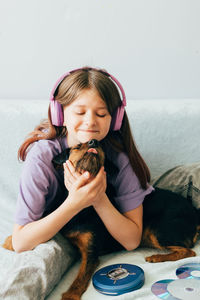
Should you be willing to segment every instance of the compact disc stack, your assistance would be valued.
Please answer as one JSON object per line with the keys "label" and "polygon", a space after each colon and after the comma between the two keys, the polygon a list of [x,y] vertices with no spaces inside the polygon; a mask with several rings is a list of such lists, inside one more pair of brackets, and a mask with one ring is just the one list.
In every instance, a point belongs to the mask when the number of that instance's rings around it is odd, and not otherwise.
{"label": "compact disc stack", "polygon": [[100,269],[94,274],[92,279],[93,285],[97,291],[103,294],[115,296],[130,292],[138,289],[142,287],[144,283],[144,271],[139,267],[135,265],[129,264],[113,264],[115,265],[110,265]]}
{"label": "compact disc stack", "polygon": [[151,289],[153,294],[157,296],[158,298],[168,300],[175,300],[179,299],[184,300],[200,300],[200,263],[191,263],[183,265],[176,270],[176,274],[179,279],[174,280],[168,279],[158,281],[153,284]]}

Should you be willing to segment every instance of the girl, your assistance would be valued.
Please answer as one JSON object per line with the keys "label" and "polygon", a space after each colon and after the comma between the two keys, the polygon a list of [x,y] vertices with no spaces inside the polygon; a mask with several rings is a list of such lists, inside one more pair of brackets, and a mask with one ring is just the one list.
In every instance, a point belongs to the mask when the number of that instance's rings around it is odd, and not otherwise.
{"label": "girl", "polygon": [[[18,153],[20,159],[25,161],[20,181],[20,186],[15,217],[15,223],[12,238],[13,247],[16,252],[31,250],[41,243],[48,241],[58,232],[76,215],[86,207],[92,206],[100,217],[112,237],[127,250],[135,249],[140,243],[142,232],[142,217],[143,213],[142,204],[144,197],[152,192],[153,187],[148,184],[150,177],[148,168],[136,148],[131,132],[127,115],[124,109],[126,102],[124,91],[119,82],[112,76],[104,71],[91,68],[74,70],[62,76],[58,81],[51,94],[51,101],[49,109],[48,120],[41,123],[29,136],[21,146]],[[92,181],[88,172],[82,174],[76,173],[72,163],[68,160],[64,165],[64,172],[57,170],[52,162],[55,156],[67,149],[78,144],[87,142],[93,138],[102,142],[106,155],[118,169],[117,175],[107,176],[103,167]],[[105,192],[107,183],[111,183],[115,189],[115,195],[111,202]],[[118,87],[121,91],[123,98],[121,100]]]}

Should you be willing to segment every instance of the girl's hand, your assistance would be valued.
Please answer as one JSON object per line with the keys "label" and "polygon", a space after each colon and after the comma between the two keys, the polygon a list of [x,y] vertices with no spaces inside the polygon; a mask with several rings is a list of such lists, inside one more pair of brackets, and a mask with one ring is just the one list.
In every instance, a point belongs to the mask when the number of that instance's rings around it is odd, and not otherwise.
{"label": "girl's hand", "polygon": [[72,186],[75,182],[81,175],[80,173],[76,172],[75,173],[75,169],[72,163],[68,160],[67,159],[66,163],[63,164],[64,168],[64,180],[65,186],[69,192]]}
{"label": "girl's hand", "polygon": [[87,171],[82,174],[76,173],[72,164],[71,165],[70,169],[65,167],[64,171],[65,173],[65,183],[66,187],[68,187],[69,194],[67,200],[67,201],[71,201],[76,205],[78,205],[80,210],[89,206],[93,205],[97,202],[101,200],[101,198],[105,195],[106,187],[106,173],[104,172],[104,168],[102,167],[99,172],[95,178],[90,177],[90,175]]}

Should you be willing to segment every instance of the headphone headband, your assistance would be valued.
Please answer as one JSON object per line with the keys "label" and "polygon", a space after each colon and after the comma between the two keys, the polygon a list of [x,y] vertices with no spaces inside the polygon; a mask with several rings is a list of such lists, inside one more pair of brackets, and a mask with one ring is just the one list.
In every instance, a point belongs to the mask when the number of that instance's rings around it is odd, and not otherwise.
{"label": "headphone headband", "polygon": [[55,99],[55,93],[57,89],[60,84],[66,77],[75,72],[81,70],[94,70],[98,71],[112,79],[119,89],[121,93],[122,97],[122,102],[121,104],[114,113],[112,117],[111,128],[111,129],[115,131],[120,129],[121,127],[122,122],[124,113],[124,108],[126,105],[126,98],[124,90],[122,86],[118,80],[112,75],[107,72],[100,69],[87,67],[83,67],[85,68],[80,68],[74,69],[63,74],[56,82],[51,92],[50,97],[50,107],[52,124],[56,126],[63,126],[64,119],[63,116],[63,110],[61,104],[58,103]]}

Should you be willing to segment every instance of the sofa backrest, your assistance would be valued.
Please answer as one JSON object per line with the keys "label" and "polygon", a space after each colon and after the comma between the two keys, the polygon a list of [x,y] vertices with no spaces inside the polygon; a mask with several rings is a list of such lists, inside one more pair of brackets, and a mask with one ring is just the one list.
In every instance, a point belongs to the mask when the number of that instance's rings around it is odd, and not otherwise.
{"label": "sofa backrest", "polygon": [[185,99],[173,100],[161,99],[159,100],[139,100],[129,101],[128,104],[127,110],[134,137],[140,151],[151,170],[152,178],[160,175],[165,171],[178,165],[191,163],[200,161],[200,99]]}
{"label": "sofa backrest", "polygon": [[[149,166],[151,171],[152,177],[158,176],[163,172],[177,165],[194,162],[200,160],[200,100],[196,99],[186,100],[171,100],[161,99],[159,100],[129,100],[126,108],[136,143],[140,152]],[[12,199],[16,198],[20,173],[22,164],[17,161],[17,150],[27,134],[39,123],[41,119],[46,118],[48,109],[48,100],[0,100],[0,135],[1,139],[0,154],[1,161],[0,184],[1,193],[10,191]],[[12,185],[12,189],[8,188]]]}

